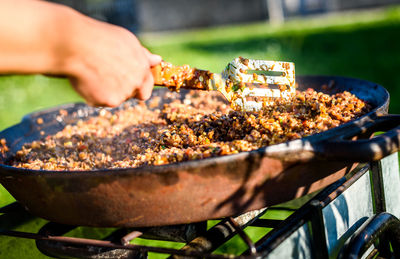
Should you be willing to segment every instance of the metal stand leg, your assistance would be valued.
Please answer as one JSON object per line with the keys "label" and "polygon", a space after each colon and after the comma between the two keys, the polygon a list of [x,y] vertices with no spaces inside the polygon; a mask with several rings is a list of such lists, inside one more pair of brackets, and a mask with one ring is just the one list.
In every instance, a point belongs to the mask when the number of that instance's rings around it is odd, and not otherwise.
{"label": "metal stand leg", "polygon": [[386,212],[382,212],[382,213],[375,215],[366,226],[361,229],[350,241],[343,249],[339,257],[349,259],[361,258],[365,251],[379,238],[383,237],[387,240],[392,244],[393,253],[395,258],[400,258],[400,220],[394,216]]}

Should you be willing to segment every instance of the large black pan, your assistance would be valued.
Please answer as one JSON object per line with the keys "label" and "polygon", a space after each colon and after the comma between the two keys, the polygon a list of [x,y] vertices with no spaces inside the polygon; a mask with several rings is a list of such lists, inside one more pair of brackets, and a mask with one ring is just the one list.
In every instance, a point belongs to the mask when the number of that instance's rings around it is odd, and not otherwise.
{"label": "large black pan", "polygon": [[[389,95],[383,87],[367,81],[338,77],[311,76],[313,77],[297,77],[300,89],[313,88],[320,91],[322,85],[331,86],[325,92],[333,93],[347,90],[371,104],[374,109],[363,117],[328,131],[301,139],[233,155],[175,164],[130,169],[56,172],[21,169],[5,165],[0,165],[0,181],[11,194],[34,214],[53,221],[68,224],[94,226],[150,226],[187,223],[236,214],[283,202],[310,193],[327,185],[341,177],[353,167],[357,162],[377,160],[391,153],[398,151],[400,139],[400,115],[385,115],[388,109]],[[95,114],[97,110],[81,104],[73,104],[31,114],[25,117],[21,123],[0,133],[0,138],[5,138],[13,154],[25,143],[39,138],[42,130],[49,134],[60,130],[68,123],[72,123]],[[355,136],[368,138],[374,131],[391,130],[382,135],[371,139],[353,140]],[[70,115],[61,120],[57,119],[60,109],[67,109]],[[44,123],[39,125],[35,122],[38,117],[43,118]],[[10,154],[1,158],[3,162],[10,158]],[[158,90],[155,94],[162,95],[166,91]]]}

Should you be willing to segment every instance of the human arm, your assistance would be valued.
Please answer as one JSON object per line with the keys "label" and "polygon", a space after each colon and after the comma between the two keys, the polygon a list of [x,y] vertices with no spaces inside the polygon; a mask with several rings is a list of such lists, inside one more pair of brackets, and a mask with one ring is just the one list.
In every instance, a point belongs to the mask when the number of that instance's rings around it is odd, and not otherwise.
{"label": "human arm", "polygon": [[142,46],[136,37],[129,31],[120,27],[94,20],[81,14],[66,6],[35,0],[1,0],[0,5],[0,73],[42,74],[59,75],[67,76],[78,93],[82,95],[89,104],[94,105],[115,106],[130,97],[141,99],[146,99],[150,96],[153,86],[153,79],[150,68],[161,61],[160,57],[152,54]]}

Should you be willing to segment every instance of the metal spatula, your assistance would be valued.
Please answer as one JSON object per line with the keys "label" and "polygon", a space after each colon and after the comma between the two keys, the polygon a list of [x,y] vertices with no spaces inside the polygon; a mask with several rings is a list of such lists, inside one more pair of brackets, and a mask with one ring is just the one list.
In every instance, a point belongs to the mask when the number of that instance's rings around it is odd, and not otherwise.
{"label": "metal spatula", "polygon": [[166,86],[171,89],[179,91],[180,88],[202,90],[215,90],[220,92],[231,104],[234,108],[238,108],[244,111],[255,111],[259,110],[270,102],[271,98],[278,98],[276,97],[289,98],[295,91],[295,78],[294,63],[288,62],[257,60],[247,59],[239,57],[230,62],[221,74],[213,73],[209,71],[192,68],[188,66],[174,66],[170,63],[164,62],[152,69],[155,85]]}

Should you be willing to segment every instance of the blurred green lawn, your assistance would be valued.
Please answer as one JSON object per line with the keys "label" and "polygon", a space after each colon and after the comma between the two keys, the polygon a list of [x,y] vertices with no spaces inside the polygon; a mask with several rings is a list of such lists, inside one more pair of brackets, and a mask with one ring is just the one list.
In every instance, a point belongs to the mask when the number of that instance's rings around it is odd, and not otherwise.
{"label": "blurred green lawn", "polygon": [[[280,27],[272,27],[264,23],[213,28],[184,32],[149,34],[141,35],[141,40],[152,52],[162,55],[165,60],[177,64],[187,64],[217,72],[222,71],[226,64],[234,58],[240,56],[257,59],[292,61],[296,63],[296,75],[314,74],[339,75],[360,78],[376,82],[388,89],[391,95],[390,113],[400,113],[400,77],[399,73],[400,51],[400,7],[392,7],[386,9],[370,12],[349,13],[301,20],[292,20]],[[72,89],[66,79],[52,78],[38,75],[28,76],[0,76],[0,131],[20,121],[22,116],[33,111],[69,102],[83,101]],[[11,254],[5,251],[0,251],[0,258],[18,258],[26,252],[31,243],[27,242],[17,253]],[[0,207],[14,200],[5,190],[0,189]],[[0,239],[1,246],[12,246],[13,239]],[[31,258],[40,258],[44,257],[35,253]],[[256,230],[254,236],[261,235]],[[227,248],[221,248],[225,253]],[[147,241],[137,241],[142,243]]]}
{"label": "blurred green lawn", "polygon": [[[248,25],[223,27],[185,32],[142,35],[141,40],[152,52],[162,55],[165,60],[177,64],[187,64],[219,73],[229,61],[238,56],[259,59],[292,61],[296,63],[296,75],[313,74],[338,75],[361,78],[379,83],[388,89],[392,96],[391,113],[400,113],[400,102],[396,101],[400,95],[399,63],[400,59],[400,7],[392,7],[379,11],[344,14],[333,16],[290,21],[281,27],[271,27],[265,23],[260,23]],[[41,109],[63,103],[83,100],[70,88],[67,80],[50,78],[42,76],[0,76],[0,130],[19,122],[22,116],[35,110]]]}

